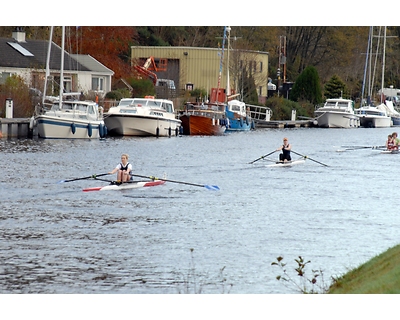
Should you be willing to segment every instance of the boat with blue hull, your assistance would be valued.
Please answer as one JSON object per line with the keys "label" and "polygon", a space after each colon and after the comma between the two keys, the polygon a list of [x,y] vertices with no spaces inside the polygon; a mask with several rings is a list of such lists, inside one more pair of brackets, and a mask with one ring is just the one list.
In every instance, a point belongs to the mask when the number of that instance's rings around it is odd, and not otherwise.
{"label": "boat with blue hull", "polygon": [[232,100],[227,103],[225,110],[225,116],[228,121],[228,125],[226,131],[248,131],[255,128],[254,119],[253,121],[248,113],[247,115],[246,107],[245,103],[241,101],[237,100]]}

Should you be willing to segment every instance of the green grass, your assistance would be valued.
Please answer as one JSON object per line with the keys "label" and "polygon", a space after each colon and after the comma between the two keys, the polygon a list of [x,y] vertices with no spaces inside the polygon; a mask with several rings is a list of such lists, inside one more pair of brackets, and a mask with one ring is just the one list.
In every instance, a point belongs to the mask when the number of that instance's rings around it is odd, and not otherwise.
{"label": "green grass", "polygon": [[336,294],[396,294],[400,293],[400,245],[394,246],[396,247],[391,248],[362,265],[339,278],[335,282],[329,289],[327,293]]}

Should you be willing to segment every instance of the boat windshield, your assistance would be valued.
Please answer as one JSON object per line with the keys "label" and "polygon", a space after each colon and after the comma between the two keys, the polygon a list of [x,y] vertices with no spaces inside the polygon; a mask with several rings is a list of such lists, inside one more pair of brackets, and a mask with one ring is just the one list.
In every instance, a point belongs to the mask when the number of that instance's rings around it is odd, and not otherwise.
{"label": "boat windshield", "polygon": [[133,101],[133,99],[121,99],[119,103],[119,106],[126,106],[130,105]]}

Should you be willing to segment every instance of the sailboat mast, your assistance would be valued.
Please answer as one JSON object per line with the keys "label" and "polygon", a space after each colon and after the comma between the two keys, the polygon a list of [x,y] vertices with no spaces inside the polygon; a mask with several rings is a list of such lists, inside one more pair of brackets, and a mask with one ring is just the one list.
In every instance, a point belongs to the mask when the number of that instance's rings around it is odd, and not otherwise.
{"label": "sailboat mast", "polygon": [[219,71],[218,82],[216,96],[216,103],[218,103],[218,99],[219,91],[221,85],[222,71],[223,64],[224,52],[225,41],[226,35],[226,27],[224,27],[223,39],[222,44],[222,50],[220,60],[220,67]]}
{"label": "sailboat mast", "polygon": [[229,26],[226,28],[227,34],[227,60],[226,67],[227,71],[226,90],[226,94],[225,103],[227,103],[228,99],[228,98],[231,94],[230,87],[230,83],[229,64],[230,60],[229,56],[230,48],[230,33],[231,29]]}
{"label": "sailboat mast", "polygon": [[64,71],[63,73],[64,65],[64,57],[65,39],[65,26],[62,26],[62,41],[61,46],[62,44],[61,51],[61,59],[60,78],[60,84],[59,103],[59,108],[61,109],[62,104],[62,100],[64,88]]}
{"label": "sailboat mast", "polygon": [[362,106],[363,102],[365,88],[367,71],[368,70],[369,52],[370,51],[371,39],[372,27],[370,27],[368,41],[365,64],[363,82],[362,87],[361,102],[360,107]]}
{"label": "sailboat mast", "polygon": [[53,31],[54,26],[51,26],[50,29],[50,33],[48,49],[47,57],[46,62],[46,66],[45,79],[43,92],[42,99],[42,107],[44,104],[47,91],[47,85],[48,79],[50,75],[50,58],[52,41]]}
{"label": "sailboat mast", "polygon": [[382,78],[381,89],[381,93],[380,102],[383,103],[383,96],[384,80],[385,62],[385,56],[386,38],[386,25],[384,28],[384,38],[383,49],[382,72]]}

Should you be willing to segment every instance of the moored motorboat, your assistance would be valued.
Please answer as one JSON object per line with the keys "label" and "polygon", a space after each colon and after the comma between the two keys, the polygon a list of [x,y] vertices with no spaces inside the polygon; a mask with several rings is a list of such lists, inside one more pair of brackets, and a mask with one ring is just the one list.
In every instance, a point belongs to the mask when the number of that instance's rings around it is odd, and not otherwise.
{"label": "moored motorboat", "polygon": [[339,98],[331,98],[326,100],[323,106],[317,108],[314,112],[315,117],[319,127],[324,128],[356,128],[360,126],[360,121],[359,117],[355,116],[354,109],[354,100]]}
{"label": "moored motorboat", "polygon": [[156,99],[150,95],[143,98],[126,98],[121,100],[117,106],[110,108],[104,116],[104,119],[109,135],[118,136],[148,136],[165,137],[174,135],[177,136],[181,125],[181,120],[176,118],[173,101],[164,99]]}
{"label": "moored motorboat", "polygon": [[191,103],[187,103],[184,110],[179,116],[179,118],[182,122],[182,133],[185,135],[204,135],[208,136],[217,135],[223,135],[226,129],[227,121],[224,112],[220,109],[224,106],[213,105],[204,103],[196,105]]}
{"label": "moored motorboat", "polygon": [[38,136],[41,138],[62,139],[93,138],[101,138],[105,137],[107,131],[102,116],[102,112],[95,102],[91,101],[68,100],[60,102],[54,102],[50,110],[41,109],[34,117],[34,121],[38,129]]}
{"label": "moored motorboat", "polygon": [[96,191],[103,191],[120,190],[133,189],[146,187],[150,187],[162,185],[166,182],[163,180],[155,180],[153,181],[129,181],[121,183],[112,182],[108,185],[100,187],[83,188],[85,189],[81,190],[85,192]]}
{"label": "moored motorboat", "polygon": [[392,123],[391,118],[387,113],[384,106],[380,106],[366,105],[368,106],[363,106],[355,110],[355,114],[360,120],[360,126],[367,128],[381,128],[390,127]]}
{"label": "moored motorboat", "polygon": [[227,104],[225,109],[225,113],[226,117],[229,121],[229,124],[226,131],[248,131],[255,128],[254,122],[251,118],[249,113],[247,111],[245,103],[241,101],[237,100],[230,100]]}

